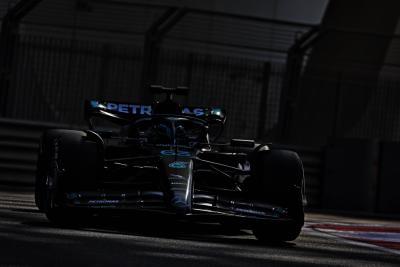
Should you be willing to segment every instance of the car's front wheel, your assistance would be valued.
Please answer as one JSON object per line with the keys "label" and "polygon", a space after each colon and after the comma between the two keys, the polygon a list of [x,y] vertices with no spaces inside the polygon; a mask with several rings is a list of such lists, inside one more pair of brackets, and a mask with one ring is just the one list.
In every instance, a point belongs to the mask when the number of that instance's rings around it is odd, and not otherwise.
{"label": "car's front wheel", "polygon": [[86,133],[82,131],[68,130],[48,130],[42,135],[41,140],[37,164],[35,191],[35,201],[39,209],[45,213],[48,219],[52,222],[60,225],[64,225],[78,222],[82,220],[83,216],[76,211],[65,207],[65,193],[69,191],[76,191],[81,190],[94,183],[99,171],[100,161],[100,156],[98,152],[98,145],[94,142],[85,139]]}
{"label": "car's front wheel", "polygon": [[252,178],[250,188],[250,194],[260,201],[280,206],[288,211],[285,220],[269,221],[258,222],[253,225],[253,232],[257,239],[264,241],[269,241],[273,242],[280,241],[292,241],[298,237],[304,224],[303,196],[304,184],[304,173],[302,163],[296,152],[285,150],[269,150],[257,152],[252,163]]}

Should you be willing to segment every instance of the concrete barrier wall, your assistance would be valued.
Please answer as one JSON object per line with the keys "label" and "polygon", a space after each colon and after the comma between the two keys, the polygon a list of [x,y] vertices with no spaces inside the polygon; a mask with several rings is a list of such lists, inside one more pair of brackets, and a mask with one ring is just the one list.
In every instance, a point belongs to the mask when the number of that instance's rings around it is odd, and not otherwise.
{"label": "concrete barrier wall", "polygon": [[379,147],[379,142],[372,140],[350,139],[339,139],[330,144],[327,149],[326,160],[326,165],[323,189],[323,201],[322,206],[327,209],[351,211],[374,212],[376,203],[376,190],[378,171]]}
{"label": "concrete barrier wall", "polygon": [[381,144],[381,152],[379,173],[377,201],[377,211],[383,213],[400,213],[400,144],[392,142],[385,142]]}
{"label": "concrete barrier wall", "polygon": [[327,209],[345,211],[353,211],[370,213],[399,214],[400,210],[400,143],[388,142],[379,142],[378,140],[356,139],[339,139],[332,142],[327,148],[325,161],[326,165],[323,183],[322,197],[322,208]]}
{"label": "concrete barrier wall", "polygon": [[5,183],[20,184],[33,185],[36,168],[36,164],[39,141],[40,136],[45,129],[56,128],[62,128],[71,127],[71,125],[59,124],[54,124],[39,122],[35,122],[20,120],[0,119],[0,182]]}

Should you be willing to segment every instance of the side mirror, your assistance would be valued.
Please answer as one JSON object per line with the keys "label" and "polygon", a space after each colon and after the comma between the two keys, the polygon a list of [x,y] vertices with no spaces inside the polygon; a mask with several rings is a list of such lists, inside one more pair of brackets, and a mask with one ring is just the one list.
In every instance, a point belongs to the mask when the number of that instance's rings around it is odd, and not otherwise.
{"label": "side mirror", "polygon": [[231,139],[231,146],[236,147],[246,147],[253,148],[255,146],[255,142],[254,140],[238,139]]}

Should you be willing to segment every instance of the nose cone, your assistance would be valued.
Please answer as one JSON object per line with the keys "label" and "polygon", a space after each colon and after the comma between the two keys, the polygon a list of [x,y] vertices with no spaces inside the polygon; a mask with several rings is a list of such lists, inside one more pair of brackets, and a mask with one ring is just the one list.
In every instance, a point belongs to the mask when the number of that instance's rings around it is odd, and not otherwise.
{"label": "nose cone", "polygon": [[186,214],[191,212],[192,186],[193,160],[192,161],[190,152],[180,151],[175,152],[171,151],[167,153],[165,151],[164,154],[167,154],[161,157],[162,163],[165,171],[166,179],[166,192],[167,200],[172,208],[179,214]]}

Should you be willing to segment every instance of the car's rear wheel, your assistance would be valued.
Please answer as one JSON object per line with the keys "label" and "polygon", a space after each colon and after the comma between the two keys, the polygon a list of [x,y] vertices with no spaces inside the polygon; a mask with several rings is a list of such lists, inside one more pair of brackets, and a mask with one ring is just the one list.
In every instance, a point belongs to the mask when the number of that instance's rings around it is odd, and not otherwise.
{"label": "car's rear wheel", "polygon": [[57,224],[63,225],[80,222],[85,216],[72,209],[67,209],[65,205],[65,193],[67,192],[83,190],[91,185],[92,187],[96,178],[99,174],[101,157],[97,143],[86,139],[86,133],[82,131],[68,130],[48,130],[42,135],[37,165],[35,192],[35,201],[40,210],[44,212],[49,220]]}
{"label": "car's rear wheel", "polygon": [[252,161],[252,178],[249,186],[251,195],[264,202],[274,204],[286,209],[288,213],[286,221],[268,221],[258,222],[253,225],[253,232],[257,239],[264,241],[276,242],[277,241],[292,241],[298,237],[304,222],[303,197],[304,175],[302,163],[296,152],[285,150],[267,150],[265,151],[256,152],[255,156]]}

